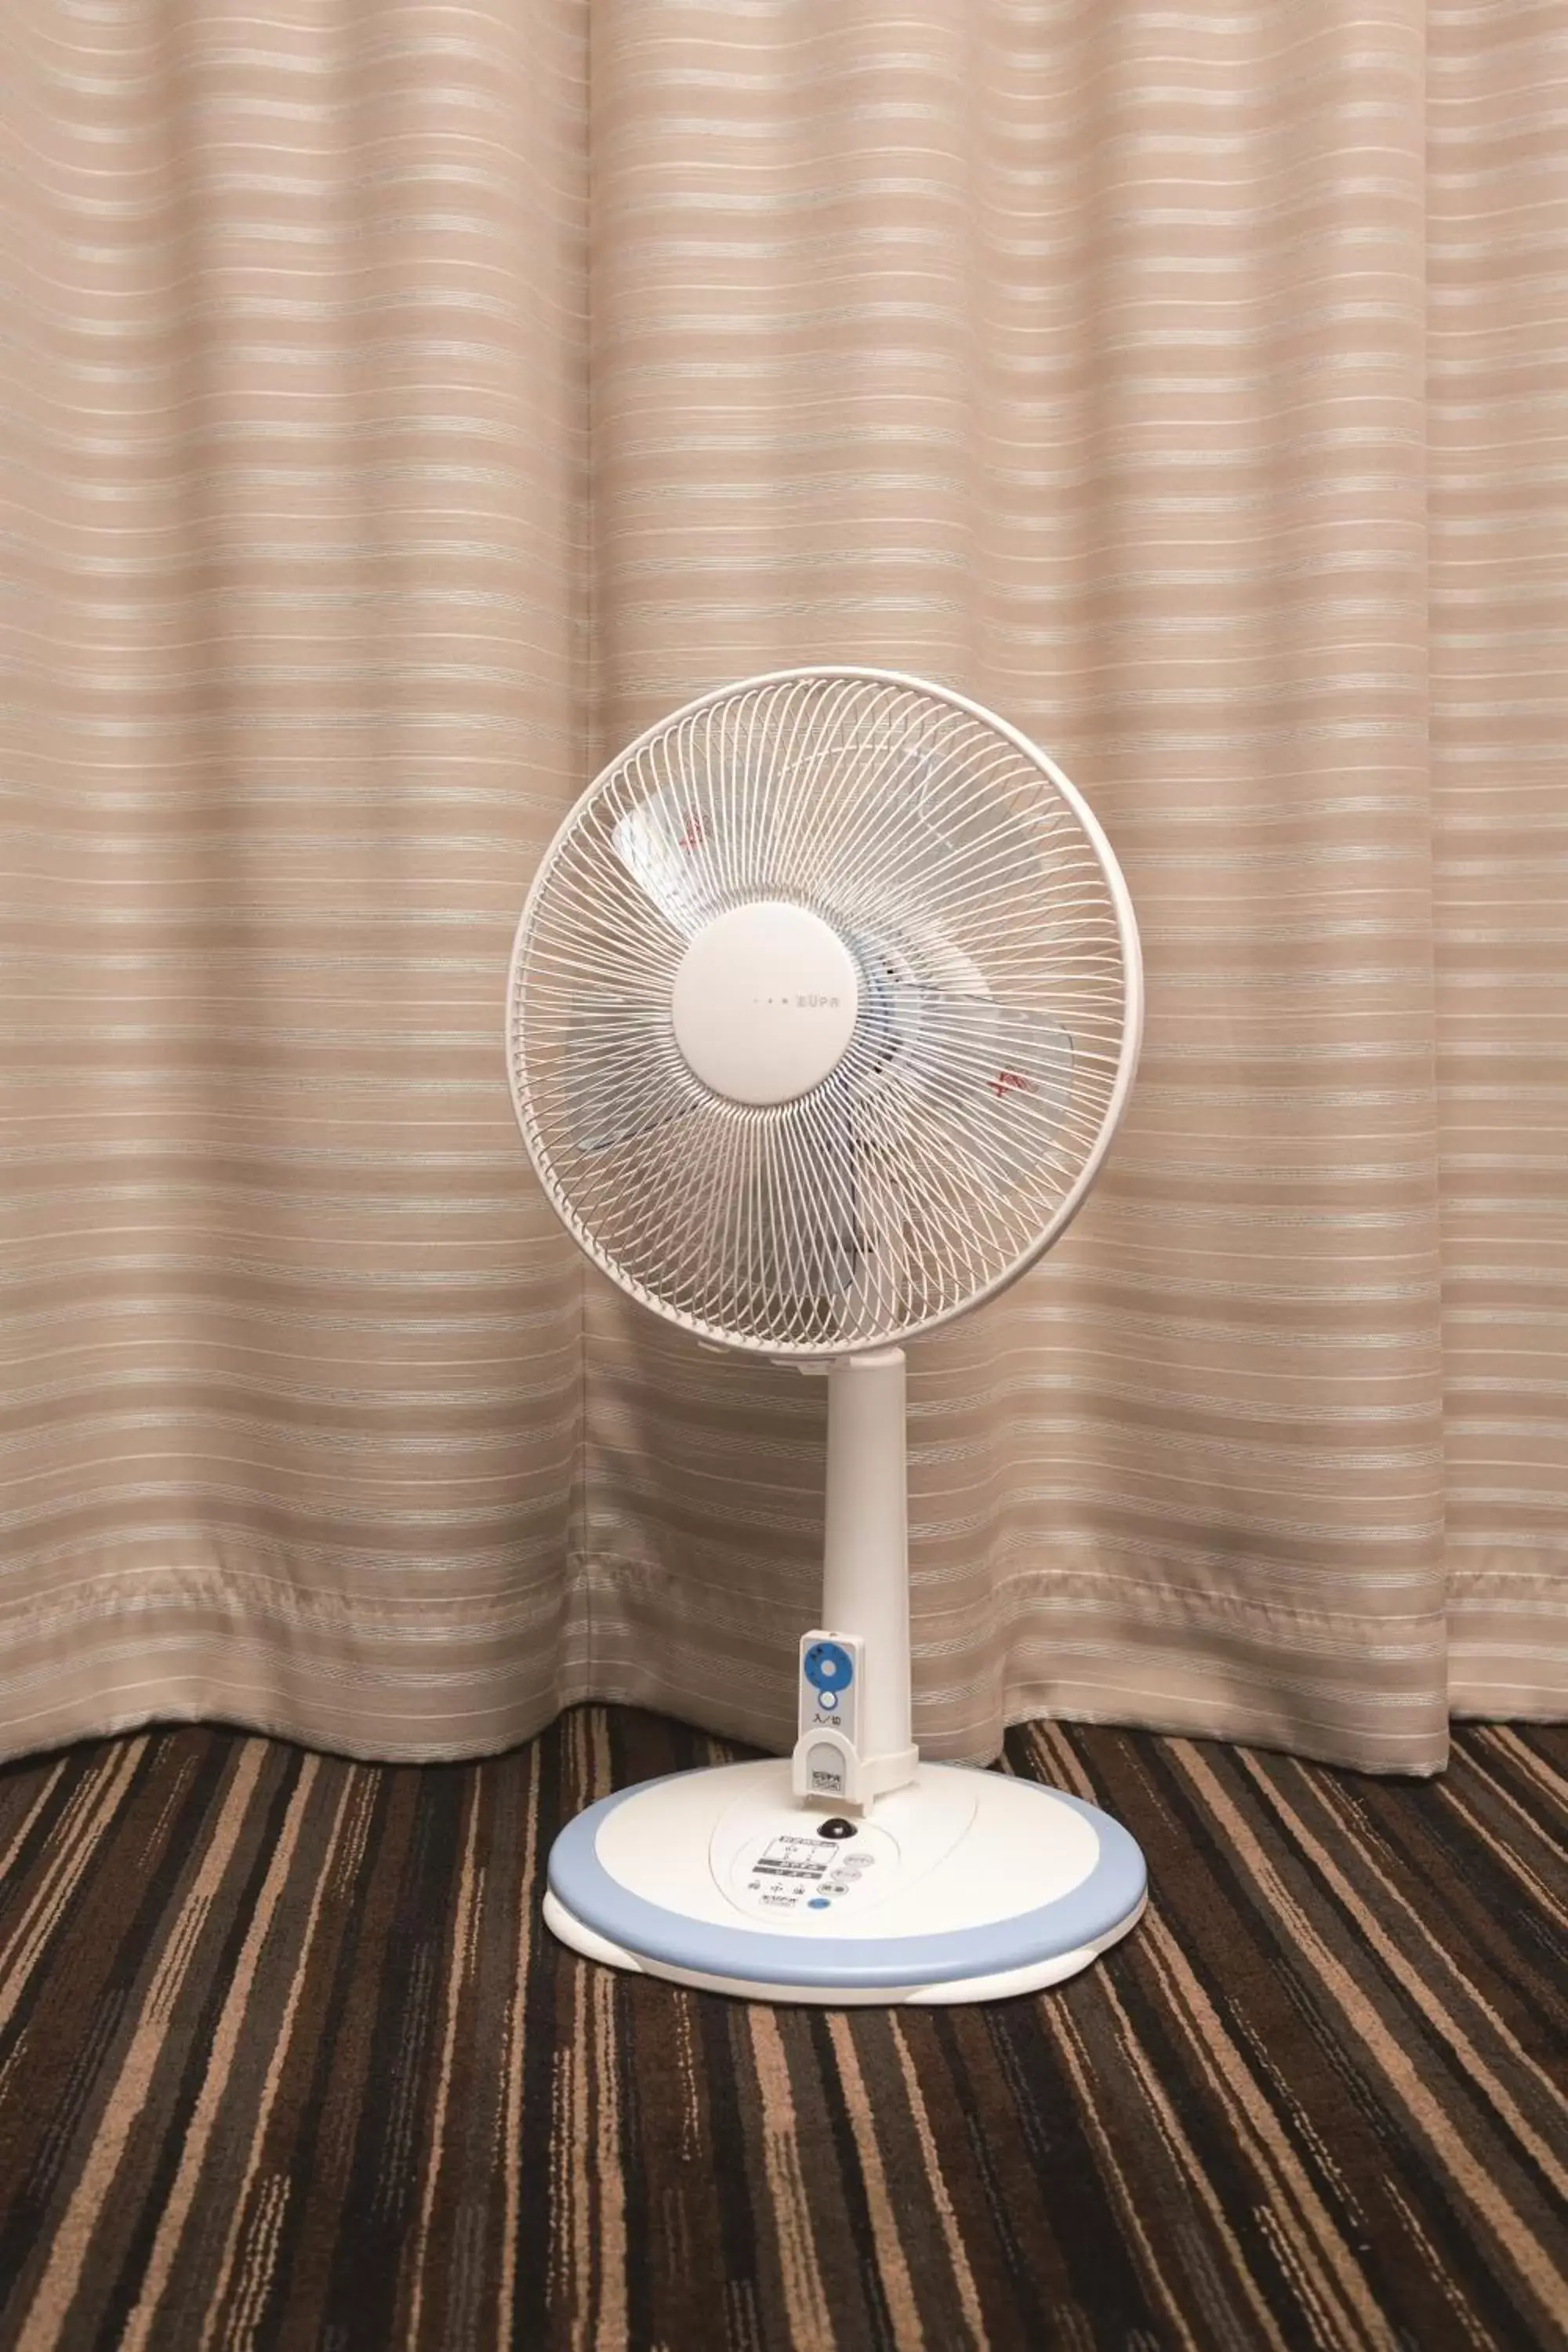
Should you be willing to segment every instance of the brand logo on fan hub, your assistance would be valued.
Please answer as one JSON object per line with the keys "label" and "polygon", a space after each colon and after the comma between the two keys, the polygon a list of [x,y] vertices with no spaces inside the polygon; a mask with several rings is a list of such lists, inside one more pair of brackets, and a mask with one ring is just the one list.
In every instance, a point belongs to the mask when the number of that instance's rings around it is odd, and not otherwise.
{"label": "brand logo on fan hub", "polygon": [[837,994],[804,993],[796,996],[795,1003],[799,1009],[817,1009],[826,1007],[837,1008],[841,1001]]}

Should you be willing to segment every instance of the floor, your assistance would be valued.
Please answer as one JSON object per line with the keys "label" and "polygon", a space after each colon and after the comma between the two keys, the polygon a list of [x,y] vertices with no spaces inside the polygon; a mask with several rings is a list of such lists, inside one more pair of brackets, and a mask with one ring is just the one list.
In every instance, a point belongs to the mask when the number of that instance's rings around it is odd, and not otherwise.
{"label": "floor", "polygon": [[1007,1766],[1097,1798],[1127,1821],[1148,1852],[1154,1898],[1145,1922],[1105,1963],[1053,1993],[984,2009],[848,2015],[747,2007],[592,1969],[558,1949],[538,1924],[542,1861],[556,1825],[610,1786],[725,1753],[698,1734],[632,1711],[577,1710],[530,1748],[470,1767],[367,1767],[199,1726],[94,1744],[0,1770],[0,2345],[34,2351],[258,2352],[1248,2352],[1368,2347],[1510,2352],[1568,2343],[1563,2093],[1568,1731],[1468,1727],[1441,1782],[1378,1781],[1251,1752],[1092,1727],[1031,1726],[1010,1739]]}

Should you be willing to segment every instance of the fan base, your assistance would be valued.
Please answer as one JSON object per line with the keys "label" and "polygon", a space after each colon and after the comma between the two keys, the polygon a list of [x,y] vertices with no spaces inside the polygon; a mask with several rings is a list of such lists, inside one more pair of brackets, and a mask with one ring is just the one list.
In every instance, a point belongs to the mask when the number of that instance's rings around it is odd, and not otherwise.
{"label": "fan base", "polygon": [[968,1768],[921,1764],[911,1785],[884,1798],[864,1817],[839,1816],[794,1798],[785,1759],[687,1772],[618,1792],[586,1810],[560,1834],[552,1852],[544,1920],[559,1939],[593,1960],[747,2000],[845,2006],[983,2001],[1036,1990],[1075,1974],[1134,1926],[1145,1904],[1143,1857],[1126,1830],[1093,1805],[1032,1782]]}

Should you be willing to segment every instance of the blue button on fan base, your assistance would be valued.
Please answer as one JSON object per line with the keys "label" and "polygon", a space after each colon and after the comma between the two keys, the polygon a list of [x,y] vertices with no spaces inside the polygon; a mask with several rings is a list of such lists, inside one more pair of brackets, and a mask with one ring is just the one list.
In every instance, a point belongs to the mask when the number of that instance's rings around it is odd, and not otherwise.
{"label": "blue button on fan base", "polygon": [[[1090,1821],[1099,1839],[1098,1859],[1086,1878],[1050,1904],[1005,1919],[950,1933],[883,1938],[778,1935],[728,1927],[666,1909],[626,1889],[604,1868],[595,1851],[598,1830],[609,1813],[656,1783],[642,1782],[597,1801],[568,1824],[552,1844],[547,1874],[551,1890],[580,1923],[634,1955],[693,1973],[767,1985],[858,1989],[940,1983],[998,1975],[1083,1949],[1128,1922],[1144,1897],[1146,1873],[1142,1853],[1131,1834],[1114,1818],[1065,1791],[1038,1788],[1042,1801],[1068,1806]],[[925,1770],[970,1769],[963,1767],[924,1767]],[[1030,1789],[1029,1781],[1012,1780],[1013,1788]]]}

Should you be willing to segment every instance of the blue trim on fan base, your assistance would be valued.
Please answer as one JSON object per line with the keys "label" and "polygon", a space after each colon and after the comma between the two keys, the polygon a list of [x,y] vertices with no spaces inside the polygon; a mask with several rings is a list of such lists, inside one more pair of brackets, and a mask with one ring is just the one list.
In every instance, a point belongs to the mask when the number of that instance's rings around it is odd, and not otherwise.
{"label": "blue trim on fan base", "polygon": [[[1085,1880],[1047,1906],[962,1931],[888,1938],[790,1936],[716,1924],[662,1907],[626,1889],[604,1868],[595,1851],[598,1829],[610,1812],[663,1781],[646,1781],[596,1801],[562,1830],[551,1851],[547,1880],[555,1896],[578,1921],[635,1957],[700,1974],[773,1986],[903,1988],[1000,1975],[1099,1944],[1133,1916],[1144,1899],[1147,1881],[1143,1854],[1130,1833],[1110,1815],[1069,1793],[1016,1779],[1009,1786],[1036,1792],[1042,1801],[1068,1806],[1089,1822],[1100,1841],[1098,1860]],[[922,1770],[970,1770],[977,1768],[927,1766]],[[940,1885],[942,1864],[929,1874]]]}

